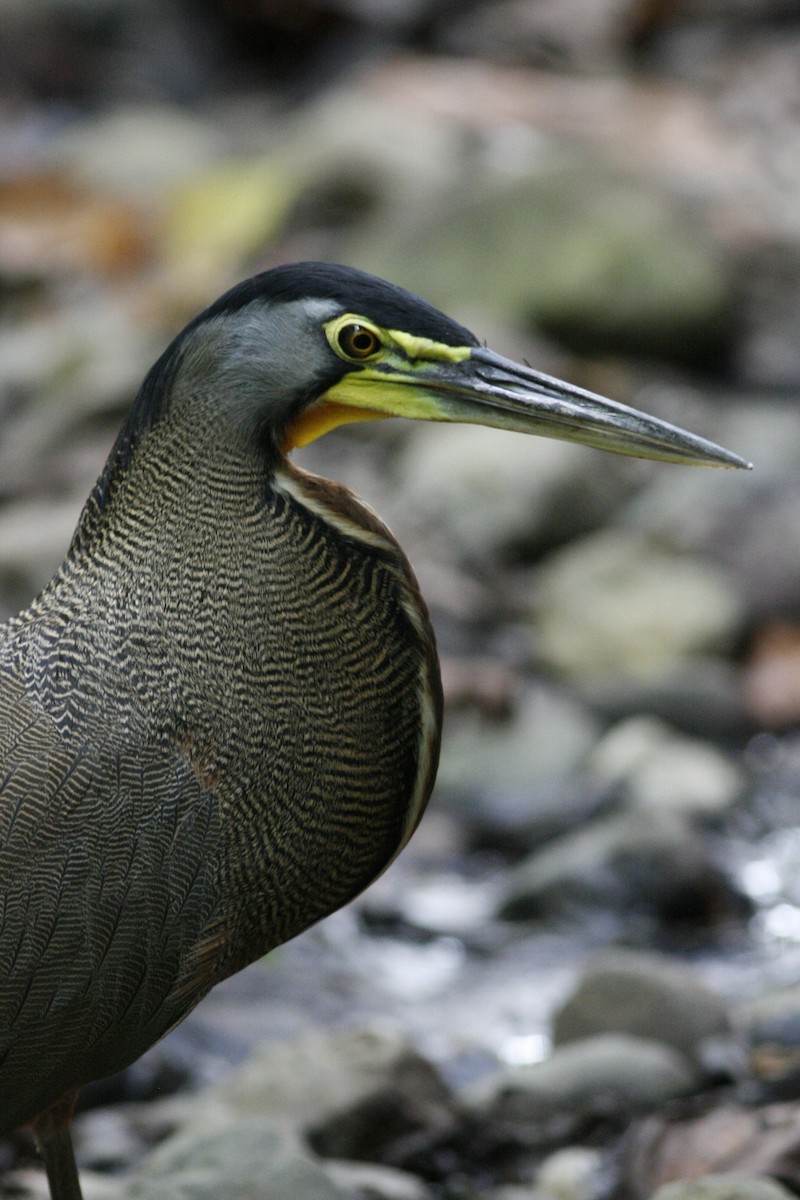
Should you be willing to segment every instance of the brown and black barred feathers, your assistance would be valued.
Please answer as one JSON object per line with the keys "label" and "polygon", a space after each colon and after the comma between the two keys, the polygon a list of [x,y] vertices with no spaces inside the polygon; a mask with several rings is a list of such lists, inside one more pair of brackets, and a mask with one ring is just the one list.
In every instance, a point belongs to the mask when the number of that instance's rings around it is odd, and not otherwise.
{"label": "brown and black barred feathers", "polygon": [[428,799],[438,756],[441,698],[433,635],[410,568],[391,534],[343,488],[304,474],[220,428],[194,404],[190,421],[177,403],[140,435],[128,429],[88,503],[65,564],[31,607],[0,629],[0,1132],[29,1120],[71,1088],[124,1067],[182,1018],[215,983],[345,903],[374,878],[407,840]]}

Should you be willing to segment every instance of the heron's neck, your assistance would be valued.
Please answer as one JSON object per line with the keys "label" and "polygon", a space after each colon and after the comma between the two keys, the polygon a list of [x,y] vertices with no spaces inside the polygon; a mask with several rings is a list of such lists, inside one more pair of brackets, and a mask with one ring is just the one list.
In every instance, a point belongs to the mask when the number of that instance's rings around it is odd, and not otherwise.
{"label": "heron's neck", "polygon": [[86,559],[96,553],[98,543],[134,544],[140,554],[149,547],[158,556],[168,528],[177,528],[188,552],[207,519],[222,530],[228,516],[232,521],[260,503],[281,456],[269,443],[261,444],[248,431],[220,418],[221,407],[212,397],[201,394],[189,398],[179,395],[151,428],[140,428],[131,420],[121,431],[102,473],[85,505],[68,559]]}

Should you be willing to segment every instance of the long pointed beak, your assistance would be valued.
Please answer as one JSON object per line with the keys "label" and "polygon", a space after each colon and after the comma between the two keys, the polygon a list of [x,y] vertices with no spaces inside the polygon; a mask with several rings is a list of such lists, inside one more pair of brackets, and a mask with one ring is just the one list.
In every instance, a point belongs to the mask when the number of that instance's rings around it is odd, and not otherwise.
{"label": "long pointed beak", "polygon": [[459,362],[438,362],[433,371],[422,370],[413,382],[424,387],[435,407],[427,419],[472,423],[580,443],[620,454],[684,464],[751,469],[750,462],[707,440],[623,404],[592,393],[509,360],[483,348],[472,348],[470,355]]}

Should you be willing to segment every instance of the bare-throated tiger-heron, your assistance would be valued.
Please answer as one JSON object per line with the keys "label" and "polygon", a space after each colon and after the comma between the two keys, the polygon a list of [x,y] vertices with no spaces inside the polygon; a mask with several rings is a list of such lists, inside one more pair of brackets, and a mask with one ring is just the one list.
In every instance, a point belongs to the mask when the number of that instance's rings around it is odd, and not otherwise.
{"label": "bare-throated tiger-heron", "polygon": [[31,1122],[46,1166],[53,1200],[79,1200],[80,1190],[70,1137],[71,1108],[80,1085],[124,1068],[183,1018],[215,984],[346,903],[374,879],[407,842],[425,809],[437,766],[442,702],[434,635],[411,568],[387,527],[346,488],[296,469],[286,454],[342,423],[386,416],[473,423],[570,440],[616,452],[675,462],[740,467],[743,459],[675,427],[505,359],[482,347],[469,331],[408,292],[354,269],[311,263],[277,267],[236,286],[189,324],[150,370],[83,512],[63,565],[32,605],[0,629],[0,1133]]}

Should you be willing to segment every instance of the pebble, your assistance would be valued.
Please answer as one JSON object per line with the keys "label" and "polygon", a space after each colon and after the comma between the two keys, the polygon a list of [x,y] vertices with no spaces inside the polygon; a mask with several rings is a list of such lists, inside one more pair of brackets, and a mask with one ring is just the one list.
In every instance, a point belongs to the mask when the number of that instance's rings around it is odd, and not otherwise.
{"label": "pebble", "polygon": [[720,751],[706,742],[685,737],[656,718],[638,717],[622,722],[610,730],[591,752],[586,770],[598,784],[621,795],[627,805],[634,809],[663,811],[698,819],[718,819],[725,815],[743,794],[745,779],[742,770]]}
{"label": "pebble", "polygon": [[536,1176],[536,1184],[561,1200],[597,1200],[605,1192],[606,1174],[605,1157],[598,1149],[581,1146],[568,1146],[553,1152],[541,1163]]}

